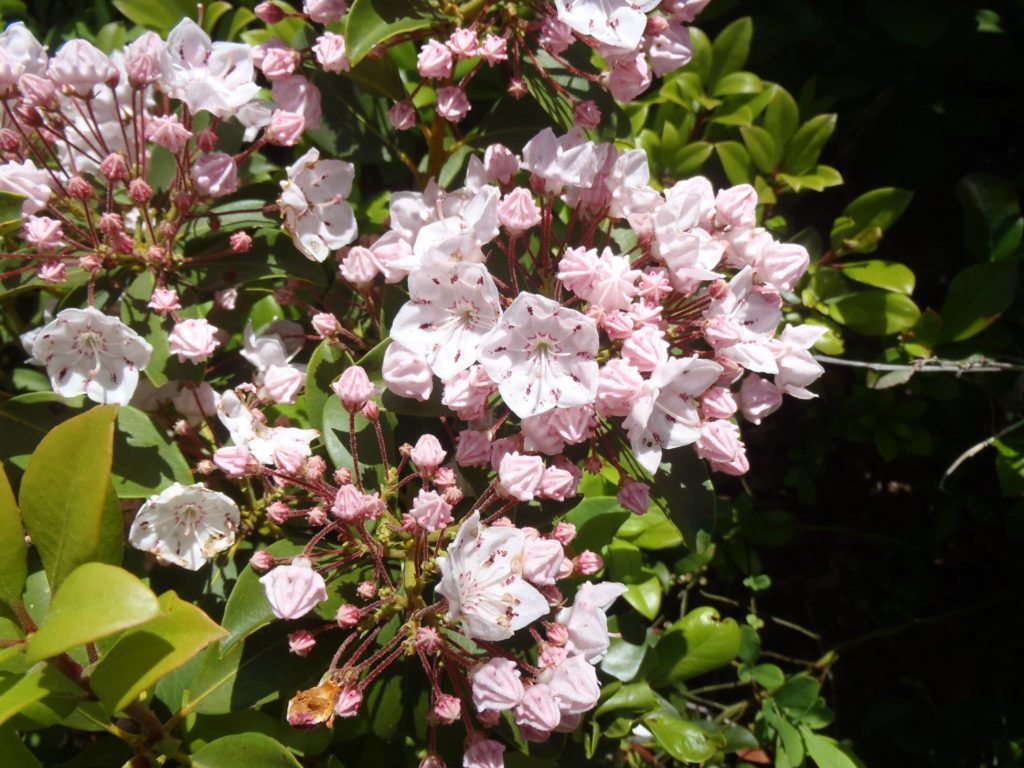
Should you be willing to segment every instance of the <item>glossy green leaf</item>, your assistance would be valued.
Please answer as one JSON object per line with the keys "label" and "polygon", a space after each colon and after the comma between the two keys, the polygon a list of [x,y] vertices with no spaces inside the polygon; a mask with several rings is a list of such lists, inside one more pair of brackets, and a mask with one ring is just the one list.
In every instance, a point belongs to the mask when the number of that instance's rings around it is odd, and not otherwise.
{"label": "glossy green leaf", "polygon": [[220,627],[199,608],[178,598],[174,592],[167,592],[160,596],[159,603],[163,613],[122,636],[111,650],[106,653],[90,678],[92,688],[111,714],[121,711],[144,691],[153,687],[159,679],[181,666],[211,643],[226,636],[227,632]]}
{"label": "glossy green leaf", "polygon": [[698,458],[694,452],[681,451],[670,454],[671,462],[663,462],[654,478],[651,496],[683,537],[683,541],[692,551],[699,551],[702,531],[713,531],[716,523],[717,503],[706,464]]}
{"label": "glossy green leaf", "polygon": [[[246,567],[241,570],[237,581],[232,589],[225,607],[222,625],[228,634],[220,644],[219,651],[222,656],[258,629],[272,622],[275,618],[268,601],[263,586],[259,581],[260,576],[250,567]],[[276,557],[284,557],[297,554],[302,551],[302,546],[286,540],[273,542],[266,550]]]}
{"label": "glossy green leaf", "polygon": [[22,226],[22,205],[26,197],[15,193],[4,190],[0,192],[0,237],[18,229]]}
{"label": "glossy green leaf", "polygon": [[751,41],[753,34],[753,21],[748,17],[744,17],[733,22],[723,29],[715,39],[712,45],[711,67],[706,79],[712,90],[724,76],[742,69],[749,57]]}
{"label": "glossy green leaf", "polygon": [[724,745],[724,739],[716,734],[710,734],[697,724],[664,712],[657,712],[644,718],[644,723],[654,736],[659,745],[675,759],[689,763],[703,763],[713,757],[719,746]]}
{"label": "glossy green leaf", "polygon": [[628,584],[626,592],[623,597],[636,611],[649,620],[654,621],[657,617],[661,608],[663,589],[661,582],[656,576],[652,576],[641,583]]}
{"label": "glossy green leaf", "polygon": [[978,173],[966,176],[957,184],[956,195],[965,215],[965,239],[968,250],[979,260],[999,261],[1009,259],[1018,253],[1024,232],[1024,219],[1021,214],[1018,190],[1014,185],[1004,179],[988,174]]}
{"label": "glossy green leaf", "polygon": [[133,22],[164,36],[185,17],[196,19],[196,4],[187,0],[113,0],[113,5],[126,17]]}
{"label": "glossy green leaf", "polygon": [[738,655],[740,647],[740,628],[732,618],[721,619],[717,611],[710,607],[701,607],[692,611],[669,627],[656,647],[658,658],[658,679],[673,683],[680,682],[728,664]]}
{"label": "glossy green leaf", "polygon": [[352,361],[340,346],[324,340],[314,351],[307,366],[304,393],[311,426],[318,429],[322,428],[323,409],[329,399],[334,397],[331,385]]}
{"label": "glossy green leaf", "polygon": [[399,35],[427,28],[443,19],[438,17],[432,5],[422,0],[354,0],[348,13],[345,34],[349,59],[353,66],[357,66],[375,46]]}
{"label": "glossy green leaf", "polygon": [[[60,674],[56,669],[44,664],[37,664],[26,669],[21,673],[0,673],[0,727],[12,718],[43,699],[51,693]],[[20,649],[9,649],[16,654],[21,655]]]}
{"label": "glossy green leaf", "polygon": [[611,693],[599,704],[593,716],[600,717],[611,712],[630,711],[640,712],[654,708],[658,700],[657,695],[646,682],[637,682],[614,687],[610,685],[604,690]]}
{"label": "glossy green leaf", "polygon": [[263,734],[250,732],[228,735],[208,743],[192,755],[192,765],[196,768],[238,768],[243,765],[247,768],[301,768],[300,764],[292,754],[275,740]]}
{"label": "glossy green leaf", "polygon": [[26,657],[31,662],[59,655],[71,649],[139,625],[161,615],[161,607],[155,595],[137,578],[119,567],[97,562],[90,562],[75,568],[54,594],[45,619],[37,632],[28,639]]}
{"label": "glossy green leaf", "polygon": [[0,600],[9,604],[20,603],[27,574],[27,553],[21,517],[14,494],[12,490],[2,463],[0,461]]}
{"label": "glossy green leaf", "polygon": [[897,221],[909,205],[913,197],[912,191],[889,187],[873,190],[860,196],[850,203],[833,224],[830,237],[832,249],[846,248],[858,253],[869,253],[877,249],[882,234]]}
{"label": "glossy green leaf", "polygon": [[44,437],[29,460],[21,485],[19,499],[24,523],[41,557],[52,588],[56,589],[72,570],[89,561],[119,562],[122,548],[122,522],[119,506],[110,503],[110,472],[113,456],[114,428],[117,406],[95,407],[57,426]]}
{"label": "glossy green leaf", "polygon": [[713,96],[718,97],[758,93],[764,88],[764,83],[758,76],[750,72],[739,71],[724,75],[716,84],[713,91]]}
{"label": "glossy green leaf", "polygon": [[188,463],[175,442],[156,426],[147,414],[131,406],[123,406],[118,410],[112,472],[112,481],[119,498],[146,498],[159,492],[175,481],[188,486],[194,482]]}
{"label": "glossy green leaf", "polygon": [[857,763],[832,739],[817,734],[806,728],[800,727],[807,753],[819,768],[858,768]]}
{"label": "glossy green leaf", "polygon": [[38,760],[25,745],[13,728],[7,726],[0,729],[0,755],[3,755],[5,768],[42,768],[42,764]]}
{"label": "glossy green leaf", "polygon": [[947,341],[961,341],[972,337],[984,330],[1012,305],[1017,292],[1018,270],[1014,262],[996,262],[972,265],[958,273],[951,283],[941,310],[942,324],[942,340]]}
{"label": "glossy green leaf", "polygon": [[632,514],[621,506],[616,497],[607,497],[598,496],[585,498],[564,516],[564,520],[575,525],[577,529],[577,535],[573,545],[579,552],[587,549],[598,551],[611,541],[619,527]]}
{"label": "glossy green leaf", "polygon": [[774,85],[771,98],[764,111],[764,127],[772,136],[776,146],[780,148],[784,147],[799,125],[799,109],[796,102],[790,94],[782,86]]}
{"label": "glossy green leaf", "polygon": [[848,262],[842,265],[842,271],[845,276],[860,283],[887,290],[908,295],[912,295],[915,284],[915,274],[903,264],[878,260],[869,260],[858,262]]}
{"label": "glossy green leaf", "polygon": [[916,304],[908,296],[883,290],[869,290],[849,294],[840,298],[829,306],[829,314],[836,321],[851,328],[859,333],[872,336],[881,336],[901,332],[913,326],[920,316],[920,311]]}
{"label": "glossy green leaf", "polygon": [[773,173],[778,162],[780,153],[777,145],[770,132],[763,128],[756,126],[747,126],[739,128],[745,146],[751,159],[760,171],[766,174]]}
{"label": "glossy green leaf", "polygon": [[710,142],[698,141],[686,145],[675,154],[673,163],[671,167],[675,179],[687,178],[698,173],[714,151],[715,147]]}
{"label": "glossy green leaf", "polygon": [[836,114],[823,114],[812,118],[806,122],[796,131],[787,144],[780,167],[788,173],[797,176],[811,171],[816,165],[824,146],[836,128]]}
{"label": "glossy green leaf", "polygon": [[734,141],[723,141],[715,144],[715,148],[729,182],[734,185],[752,182],[754,175],[754,166],[749,153],[742,143]]}
{"label": "glossy green leaf", "polygon": [[653,508],[643,515],[632,515],[623,524],[615,536],[619,538],[625,540],[642,549],[653,550],[659,550],[672,548],[680,546],[684,543],[683,535],[675,524],[659,508]]}

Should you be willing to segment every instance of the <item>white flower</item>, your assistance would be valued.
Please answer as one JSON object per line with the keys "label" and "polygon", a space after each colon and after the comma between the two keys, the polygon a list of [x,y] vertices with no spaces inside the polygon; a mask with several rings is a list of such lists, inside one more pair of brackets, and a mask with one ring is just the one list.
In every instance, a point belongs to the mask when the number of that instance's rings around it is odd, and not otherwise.
{"label": "white flower", "polygon": [[32,160],[26,159],[21,164],[11,161],[0,165],[0,190],[26,196],[21,211],[23,216],[34,214],[45,208],[51,198],[51,189],[49,185],[49,175],[43,170],[36,167]]}
{"label": "white flower", "polygon": [[598,381],[598,365],[595,359],[599,342],[597,327],[591,318],[540,295],[522,292],[514,301],[485,341],[480,353],[481,365],[496,384],[505,403],[518,417],[523,418],[548,411],[553,408],[586,405],[594,402]]}
{"label": "white flower", "polygon": [[116,318],[90,307],[85,309],[70,308],[61,311],[54,320],[41,329],[32,344],[32,358],[45,366],[54,391],[66,397],[85,395],[94,402],[127,405],[138,384],[139,374],[148,364],[152,351],[151,345],[134,331]]}
{"label": "white flower", "polygon": [[45,49],[22,22],[15,22],[0,33],[0,95],[7,95],[17,84],[20,77],[26,73],[41,77],[45,76],[48,64],[48,60]]}
{"label": "white flower", "polygon": [[323,262],[332,250],[337,250],[354,241],[358,233],[354,213],[346,198],[351,191],[355,167],[350,163],[337,160],[320,160],[318,152],[314,147],[287,169],[288,180],[281,182],[282,192],[279,202],[285,225],[297,247],[311,260]]}
{"label": "white flower", "polygon": [[433,372],[444,381],[477,362],[480,349],[487,335],[499,321],[501,314],[498,291],[491,276],[482,264],[456,264],[449,268],[427,267],[412,273],[409,278],[410,301],[401,308],[392,325],[391,337],[406,347],[425,356]]}
{"label": "white flower", "polygon": [[584,581],[576,594],[573,606],[562,609],[556,617],[556,621],[566,627],[569,637],[564,647],[573,655],[580,655],[592,664],[598,663],[607,652],[610,643],[607,622],[606,612],[617,598],[626,592],[626,586],[620,583],[612,582],[593,583]]}
{"label": "white flower", "polygon": [[598,164],[595,144],[585,140],[580,132],[571,132],[558,138],[550,128],[546,128],[530,140],[523,149],[521,166],[543,181],[545,190],[550,193],[561,193],[565,188],[590,187],[594,176],[594,170]]}
{"label": "white flower", "polygon": [[539,591],[523,579],[522,562],[526,539],[524,532],[514,526],[482,528],[478,511],[463,522],[454,541],[448,546],[447,555],[436,559],[442,575],[436,591],[448,600],[448,619],[461,621],[464,633],[471,638],[492,641],[508,640],[518,630],[546,614],[550,609],[547,601]]}
{"label": "white flower", "polygon": [[305,343],[305,332],[302,326],[298,323],[284,319],[276,319],[257,335],[254,330],[251,321],[247,322],[243,334],[244,346],[240,354],[259,371],[264,371],[273,366],[285,366],[301,351]]}
{"label": "white flower", "polygon": [[[493,240],[498,234],[497,207],[501,192],[494,186],[484,186],[462,206],[458,206],[457,210],[439,221],[425,225],[418,232],[413,245],[413,254],[418,264],[472,262],[482,262],[484,258],[481,246]],[[460,201],[459,196],[452,201]]]}
{"label": "white flower", "polygon": [[591,37],[606,45],[628,50],[634,49],[639,45],[647,23],[646,13],[659,5],[662,0],[555,0],[558,19],[579,34]]}
{"label": "white flower", "polygon": [[775,344],[777,348],[778,371],[774,383],[783,392],[799,399],[810,399],[817,396],[806,388],[818,378],[824,371],[823,367],[815,360],[809,351],[827,330],[824,326],[810,325],[793,326],[788,323]]}
{"label": "white flower", "polygon": [[156,555],[161,561],[175,564],[193,571],[202,567],[206,561],[233,545],[240,517],[236,503],[223,494],[208,489],[201,483],[188,486],[175,483],[158,495],[151,497],[140,509],[131,527],[128,538],[133,547]]}
{"label": "white flower", "polygon": [[712,302],[704,316],[709,321],[725,322],[734,330],[736,341],[715,351],[753,372],[775,374],[778,370],[770,338],[782,318],[782,301],[775,289],[754,285],[754,269],[746,266],[729,281],[729,289],[723,298]]}
{"label": "white flower", "polygon": [[663,450],[680,447],[695,442],[700,434],[700,417],[695,399],[718,379],[723,369],[715,362],[694,357],[686,358],[671,358],[658,366],[644,385],[642,394],[633,405],[623,424],[628,434],[634,454],[641,466],[653,473],[657,470]]}
{"label": "white flower", "polygon": [[160,85],[167,94],[184,102],[192,112],[207,111],[219,117],[232,116],[259,93],[259,86],[253,81],[255,73],[251,46],[245,44],[221,42],[212,43],[210,37],[194,22],[186,17],[169,33],[167,41],[167,57],[163,62]]}
{"label": "white flower", "polygon": [[253,458],[261,464],[270,466],[276,463],[281,456],[290,455],[305,458],[311,456],[310,444],[318,435],[317,430],[288,427],[269,427],[242,402],[234,391],[227,391],[222,395],[217,409],[219,418],[228,430],[235,445],[246,447]]}

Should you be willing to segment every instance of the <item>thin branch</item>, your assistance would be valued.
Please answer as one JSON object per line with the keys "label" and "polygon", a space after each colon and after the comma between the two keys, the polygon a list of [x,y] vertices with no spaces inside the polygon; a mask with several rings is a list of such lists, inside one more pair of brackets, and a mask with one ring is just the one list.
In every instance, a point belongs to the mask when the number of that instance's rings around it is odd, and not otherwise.
{"label": "thin branch", "polygon": [[946,481],[964,462],[978,454],[987,448],[992,446],[995,442],[1004,436],[1024,426],[1024,418],[1006,427],[995,434],[976,444],[965,451],[953,462],[945,472],[939,484],[939,489],[942,490]]}
{"label": "thin branch", "polygon": [[879,371],[909,371],[915,373],[953,373],[960,374],[967,373],[1024,371],[1024,365],[1017,365],[999,362],[983,357],[959,361],[942,360],[937,358],[922,359],[910,364],[892,364],[853,360],[818,354],[814,358],[821,363]]}

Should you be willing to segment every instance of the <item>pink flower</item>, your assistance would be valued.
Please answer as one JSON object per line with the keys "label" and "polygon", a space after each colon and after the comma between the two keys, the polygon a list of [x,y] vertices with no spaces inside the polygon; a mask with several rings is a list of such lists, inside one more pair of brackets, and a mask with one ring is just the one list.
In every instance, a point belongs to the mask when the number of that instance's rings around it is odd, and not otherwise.
{"label": "pink flower", "polygon": [[482,417],[485,412],[488,398],[497,389],[481,366],[477,365],[458,373],[445,381],[442,397],[442,404],[453,410],[461,418],[468,421]]}
{"label": "pink flower", "polygon": [[638,368],[619,358],[612,358],[600,370],[598,387],[595,406],[601,416],[625,416],[629,414],[633,404],[642,392],[644,381]]}
{"label": "pink flower", "polygon": [[155,288],[147,305],[151,309],[162,315],[168,314],[181,308],[181,306],[177,292],[173,289],[159,287]]}
{"label": "pink flower", "polygon": [[428,718],[438,723],[449,725],[455,722],[460,718],[462,713],[461,700],[456,697],[449,694],[441,694],[435,699]]}
{"label": "pink flower", "polygon": [[64,236],[60,221],[48,217],[31,215],[26,219],[22,234],[23,238],[30,244],[34,246],[39,253],[48,253],[65,246]]}
{"label": "pink flower", "polygon": [[778,370],[774,383],[783,392],[799,399],[809,399],[817,396],[806,388],[825,371],[809,351],[827,331],[826,327],[808,324],[796,326],[787,325],[777,340],[776,355]]}
{"label": "pink flower", "polygon": [[358,712],[363,700],[363,696],[361,692],[358,688],[346,687],[342,689],[334,706],[334,714],[339,717],[346,718],[355,716]]}
{"label": "pink flower", "polygon": [[446,454],[435,435],[425,434],[419,437],[411,452],[410,457],[420,472],[430,475],[443,463]]}
{"label": "pink flower", "polygon": [[414,641],[416,648],[429,655],[437,652],[441,647],[443,642],[439,632],[434,627],[421,627],[417,629]]}
{"label": "pink flower", "polygon": [[258,19],[267,24],[275,24],[280,22],[284,17],[284,12],[276,5],[268,0],[257,4],[254,9],[254,13]]}
{"label": "pink flower", "polygon": [[559,709],[563,715],[577,715],[589,711],[596,705],[600,695],[600,686],[595,669],[583,656],[575,655],[569,657],[555,667],[547,684],[557,698]]}
{"label": "pink flower", "polygon": [[598,554],[590,550],[584,550],[575,560],[575,566],[577,571],[582,574],[588,576],[593,575],[600,571],[604,566],[603,558]]}
{"label": "pink flower", "polygon": [[700,436],[696,443],[697,452],[700,457],[709,461],[713,469],[735,475],[744,474],[749,468],[745,453],[745,447],[740,439],[740,432],[737,425],[728,420],[716,420],[702,424],[700,432]]}
{"label": "pink flower", "polygon": [[282,46],[280,47],[267,47],[263,54],[260,67],[266,77],[272,81],[293,75],[301,60],[299,52],[293,49]]}
{"label": "pink flower", "polygon": [[451,512],[452,506],[440,495],[434,491],[420,490],[414,502],[410,513],[420,528],[429,532],[442,530],[453,522]]}
{"label": "pink flower", "polygon": [[436,108],[441,117],[450,122],[456,123],[462,120],[471,108],[470,103],[463,89],[457,86],[449,86],[438,89],[436,97]]}
{"label": "pink flower", "polygon": [[560,542],[563,546],[567,546],[575,539],[577,532],[576,525],[563,521],[556,524],[551,534],[554,539]]}
{"label": "pink flower", "polygon": [[233,253],[241,253],[248,252],[251,248],[253,243],[253,239],[247,232],[241,231],[237,231],[230,236],[229,241],[229,245]]}
{"label": "pink flower", "polygon": [[708,389],[701,397],[701,416],[705,419],[727,419],[736,413],[738,405],[730,389],[722,386],[715,386]]}
{"label": "pink flower", "polygon": [[18,81],[18,88],[25,102],[30,105],[39,109],[56,111],[61,107],[57,95],[56,84],[50,79],[29,73],[25,73]]}
{"label": "pink flower", "polygon": [[314,329],[321,338],[329,338],[337,335],[341,330],[340,324],[336,316],[331,313],[325,312],[317,313],[312,317],[311,322]]}
{"label": "pink flower", "polygon": [[568,639],[565,646],[571,654],[581,656],[589,663],[596,664],[604,657],[610,644],[606,612],[615,600],[627,590],[623,584],[612,582],[593,583],[584,581],[577,592],[573,606],[562,609],[556,617],[557,622],[568,630]]}
{"label": "pink flower", "polygon": [[575,495],[578,483],[577,478],[569,471],[561,467],[553,466],[545,469],[537,493],[539,497],[562,501]]}
{"label": "pink flower", "polygon": [[326,32],[318,38],[313,48],[317,61],[326,72],[337,73],[349,71],[350,67],[345,40],[343,36],[330,32]]}
{"label": "pink flower", "polygon": [[609,91],[616,100],[628,103],[647,90],[651,83],[652,76],[643,52],[639,52],[634,56],[616,61],[604,76],[605,84]]}
{"label": "pink flower", "polygon": [[191,170],[196,191],[201,195],[207,197],[221,197],[237,191],[238,187],[237,166],[232,156],[224,153],[209,153],[201,156],[192,166]]}
{"label": "pink flower", "polygon": [[327,598],[326,586],[323,577],[312,569],[312,564],[308,559],[299,557],[290,564],[276,567],[260,579],[260,583],[264,585],[266,596],[275,616],[282,619],[297,619],[311,611],[316,605]]}
{"label": "pink flower", "polygon": [[761,257],[755,265],[755,271],[761,281],[781,291],[790,291],[807,270],[809,263],[809,256],[807,250],[801,245],[794,243],[773,243],[762,252]]}
{"label": "pink flower", "polygon": [[496,657],[491,659],[471,673],[473,702],[479,712],[493,711],[499,712],[511,709],[519,704],[524,694],[524,688],[520,678],[520,673],[515,663],[509,659]]}
{"label": "pink flower", "polygon": [[572,29],[553,15],[549,15],[544,20],[538,40],[541,47],[554,54],[558,54],[566,50],[574,40]]}
{"label": "pink flower", "polygon": [[312,82],[302,75],[293,75],[272,81],[272,98],[277,108],[289,112],[300,114],[304,117],[307,129],[319,129],[321,113],[321,95],[319,90]]}
{"label": "pink flower", "polygon": [[37,273],[38,278],[45,282],[54,283],[54,284],[63,282],[66,278],[66,267],[64,263],[53,259],[49,259],[40,264]]}
{"label": "pink flower", "polygon": [[360,246],[353,246],[344,257],[340,266],[341,275],[347,281],[357,286],[368,286],[380,272],[379,265],[373,253],[370,249]]}
{"label": "pink flower", "polygon": [[351,484],[345,484],[339,489],[332,507],[332,514],[338,519],[350,524],[354,524],[366,518],[367,507],[367,497]]}
{"label": "pink flower", "polygon": [[491,144],[485,151],[483,164],[485,173],[488,180],[497,181],[503,184],[508,184],[519,169],[519,162],[517,156],[502,144]]}
{"label": "pink flower", "polygon": [[669,346],[661,330],[653,326],[647,326],[637,330],[622,346],[622,356],[624,360],[642,372],[651,372],[667,361]]}
{"label": "pink flower", "polygon": [[715,221],[719,226],[744,227],[754,227],[756,223],[757,192],[747,183],[720,190],[717,195],[715,201],[716,210]]}
{"label": "pink flower", "polygon": [[261,396],[265,396],[277,403],[284,404],[293,404],[305,383],[305,372],[289,365],[270,365],[263,375],[263,382],[260,391]]}
{"label": "pink flower", "polygon": [[491,443],[488,433],[468,429],[460,432],[457,441],[457,448],[454,460],[461,466],[485,466],[490,463]]}
{"label": "pink flower", "polygon": [[354,365],[345,369],[337,381],[332,384],[333,391],[339,398],[346,409],[351,413],[359,411],[373,394],[373,385],[364,369]]}
{"label": "pink flower", "polygon": [[397,342],[393,342],[386,348],[382,364],[382,375],[386,388],[397,396],[423,401],[429,400],[433,389],[433,375],[426,357],[405,347]]}
{"label": "pink flower", "polygon": [[491,66],[507,59],[507,42],[505,38],[492,34],[488,34],[481,43],[477,53]]}
{"label": "pink flower", "polygon": [[358,624],[361,616],[360,610],[356,607],[347,603],[340,606],[337,611],[335,620],[338,626],[343,629],[352,628]]}
{"label": "pink flower", "polygon": [[600,268],[600,261],[597,250],[579,247],[566,249],[559,263],[558,279],[570,290],[579,295],[587,291],[597,278]]}
{"label": "pink flower", "polygon": [[782,406],[783,394],[775,384],[761,377],[754,375],[748,375],[743,381],[738,394],[739,402],[739,407],[744,417],[753,424],[759,425],[763,419],[775,412]]}
{"label": "pink flower", "polygon": [[451,50],[443,44],[435,40],[430,40],[419,52],[417,60],[417,69],[421,77],[439,79],[450,77],[452,71],[453,59]]}
{"label": "pink flower", "polygon": [[478,39],[476,34],[472,29],[464,28],[458,28],[452,33],[447,42],[447,46],[452,53],[460,59],[469,58],[478,54]]}
{"label": "pink flower", "polygon": [[339,20],[345,13],[348,7],[346,0],[304,0],[303,5],[303,10],[310,20],[322,24],[329,24]]}
{"label": "pink flower", "polygon": [[601,112],[597,104],[591,100],[581,101],[576,103],[573,109],[574,124],[583,129],[591,129],[595,128],[599,125],[601,117]]}
{"label": "pink flower", "polygon": [[56,84],[70,89],[83,98],[91,95],[93,87],[100,84],[117,81],[118,71],[107,56],[89,42],[81,39],[73,39],[62,46],[50,62],[47,74]]}
{"label": "pink flower", "polygon": [[388,110],[388,119],[391,125],[397,130],[408,130],[414,127],[416,123],[416,112],[411,103],[402,101],[395,104]]}
{"label": "pink flower", "polygon": [[240,478],[253,473],[259,466],[248,450],[244,445],[218,447],[213,456],[213,462],[228,478]]}
{"label": "pink flower", "polygon": [[477,737],[466,749],[463,758],[463,768],[504,768],[504,762],[503,755],[506,749],[504,745],[497,741]]}
{"label": "pink flower", "polygon": [[518,236],[540,223],[541,219],[541,213],[533,198],[532,194],[527,188],[518,187],[505,195],[497,207],[497,215],[499,221],[511,235]]}
{"label": "pink flower", "polygon": [[557,540],[551,539],[534,538],[527,540],[524,551],[523,564],[523,576],[532,583],[541,586],[554,584],[558,578],[561,564],[565,557],[563,547]]}
{"label": "pink flower", "polygon": [[293,632],[288,635],[289,647],[290,652],[299,656],[304,657],[312,651],[316,644],[315,636],[307,630],[304,629]]}
{"label": "pink flower", "polygon": [[169,347],[169,353],[177,356],[180,362],[190,362],[198,364],[208,359],[219,345],[219,341],[215,337],[217,329],[203,318],[183,320],[176,323],[168,337]]}
{"label": "pink flower", "polygon": [[624,478],[620,484],[617,497],[620,504],[625,508],[637,514],[642,515],[648,511],[650,500],[650,487],[645,483]]}
{"label": "pink flower", "polygon": [[281,146],[294,146],[301,140],[305,125],[305,119],[303,115],[278,109],[272,113],[270,124],[266,127],[265,138],[269,143]]}
{"label": "pink flower", "polygon": [[543,459],[537,456],[524,456],[513,450],[501,459],[498,470],[498,489],[501,494],[525,502],[532,500],[538,489],[545,469]]}
{"label": "pink flower", "polygon": [[681,24],[669,25],[662,31],[646,40],[646,48],[651,68],[654,74],[660,77],[681,67],[688,63],[692,57],[693,50],[689,32],[687,28]]}
{"label": "pink flower", "polygon": [[148,119],[145,132],[147,139],[175,154],[185,147],[194,134],[181,124],[176,113],[165,116],[154,116]]}
{"label": "pink flower", "polygon": [[542,740],[559,724],[561,717],[557,700],[552,690],[547,684],[537,683],[527,688],[521,701],[514,709],[514,719],[523,729],[525,737],[530,740]]}

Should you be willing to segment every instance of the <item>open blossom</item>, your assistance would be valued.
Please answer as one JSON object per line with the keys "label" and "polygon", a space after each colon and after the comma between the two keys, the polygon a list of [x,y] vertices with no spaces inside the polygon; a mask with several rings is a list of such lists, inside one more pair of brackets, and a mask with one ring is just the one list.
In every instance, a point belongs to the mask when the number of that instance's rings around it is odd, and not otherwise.
{"label": "open blossom", "polygon": [[482,344],[501,316],[498,292],[493,280],[484,266],[477,264],[456,264],[451,268],[427,267],[409,275],[410,300],[401,308],[392,326],[391,337],[407,348],[421,351],[435,375],[446,380],[477,362]]}
{"label": "open blossom", "polygon": [[647,24],[646,13],[658,6],[660,0],[554,0],[559,21],[567,25],[578,34],[591,37],[603,44],[617,48],[628,50],[636,48],[640,42]]}
{"label": "open blossom", "polygon": [[777,355],[778,372],[773,383],[783,392],[799,399],[809,399],[816,396],[806,388],[812,383],[825,371],[813,357],[809,351],[828,330],[823,326],[811,325],[792,326],[788,324],[778,338],[779,351]]}
{"label": "open blossom", "polygon": [[700,433],[700,417],[695,399],[717,380],[723,368],[715,362],[692,357],[670,359],[658,366],[645,384],[643,394],[637,399],[624,423],[635,455],[641,466],[653,473],[657,470],[663,450],[695,443]]}
{"label": "open blossom", "polygon": [[553,408],[592,404],[596,395],[598,380],[598,365],[595,359],[599,343],[597,328],[593,320],[540,295],[523,292],[519,294],[485,341],[480,354],[481,365],[496,384],[506,405],[521,418],[546,412]]}
{"label": "open blossom", "polygon": [[319,435],[316,430],[287,427],[269,427],[246,406],[234,391],[229,390],[223,394],[217,407],[217,415],[229,432],[235,446],[244,448],[256,462],[267,466],[298,461],[300,463],[311,455],[310,443]]}
{"label": "open blossom", "polygon": [[48,64],[48,59],[45,48],[41,45],[24,23],[19,21],[11,24],[0,33],[0,95],[5,96],[18,85],[20,79],[26,74],[41,77],[45,76]]}
{"label": "open blossom", "polygon": [[598,583],[584,582],[577,591],[573,606],[562,609],[555,618],[558,623],[565,626],[568,632],[568,639],[565,646],[572,655],[579,655],[592,664],[600,661],[606,653],[610,643],[606,612],[615,600],[626,591],[625,585],[614,582],[606,582]]}
{"label": "open blossom", "polygon": [[290,564],[276,567],[258,580],[263,584],[267,599],[275,616],[282,619],[297,619],[311,611],[316,605],[327,598],[326,586],[323,577],[313,569],[310,560],[299,557]]}
{"label": "open blossom", "polygon": [[207,111],[218,117],[232,116],[244,105],[257,96],[260,87],[254,82],[253,50],[248,44],[221,42],[213,43],[203,30],[193,21],[185,18],[169,33],[167,41],[167,57],[162,63],[161,87],[172,97],[182,100],[192,112]]}
{"label": "open blossom", "polygon": [[460,621],[465,635],[475,639],[497,641],[510,638],[515,632],[549,612],[548,602],[540,592],[522,577],[522,558],[526,540],[522,531],[512,526],[482,527],[478,510],[463,522],[454,541],[447,547],[447,553],[437,559],[442,577],[436,589],[448,602],[448,617]]}
{"label": "open blossom", "polygon": [[195,571],[202,567],[205,562],[233,545],[240,518],[238,507],[229,497],[207,488],[201,483],[188,486],[175,483],[157,495],[152,497],[143,504],[132,523],[128,538],[133,547],[156,555],[161,561],[171,563]]}
{"label": "open blossom", "polygon": [[332,250],[339,249],[352,242],[357,237],[357,227],[353,210],[346,199],[351,190],[354,176],[354,168],[351,163],[337,160],[321,160],[317,149],[312,148],[287,169],[288,180],[281,182],[282,192],[279,202],[285,225],[297,247],[310,259],[323,262]]}
{"label": "open blossom", "polygon": [[66,397],[85,395],[94,402],[127,405],[138,385],[139,374],[148,364],[152,351],[151,345],[134,331],[116,318],[106,315],[92,307],[83,309],[69,308],[62,311],[35,335],[31,349],[32,359],[45,366],[54,391]]}
{"label": "open blossom", "polygon": [[0,164],[0,191],[10,192],[25,196],[26,199],[22,201],[21,212],[24,216],[34,214],[46,207],[52,194],[49,184],[49,175],[43,170],[36,167],[32,160],[26,159],[20,164],[13,161]]}
{"label": "open blossom", "polygon": [[80,97],[88,97],[96,85],[106,83],[117,76],[118,72],[107,56],[88,41],[81,39],[73,39],[61,46],[49,64],[48,74],[52,81],[73,91]]}

